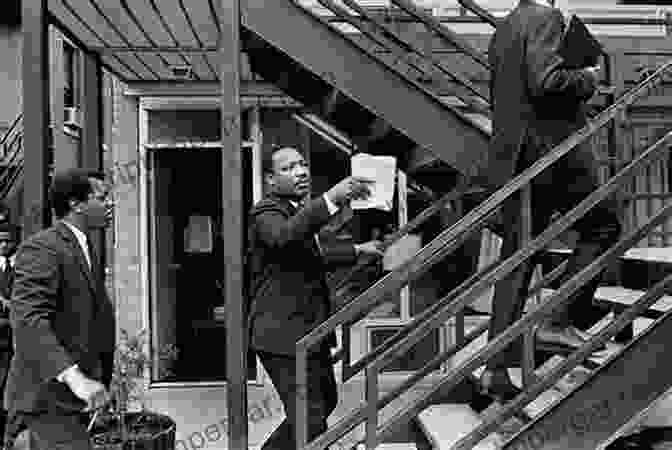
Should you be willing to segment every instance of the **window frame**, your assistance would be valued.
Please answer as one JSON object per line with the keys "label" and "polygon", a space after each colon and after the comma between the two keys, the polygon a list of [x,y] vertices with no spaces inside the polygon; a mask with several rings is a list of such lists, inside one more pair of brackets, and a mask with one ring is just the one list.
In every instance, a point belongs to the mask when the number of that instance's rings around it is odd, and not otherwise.
{"label": "window frame", "polygon": [[[151,254],[150,229],[151,213],[149,209],[152,203],[150,186],[152,173],[148,164],[150,151],[161,151],[149,143],[149,112],[153,110],[203,110],[220,108],[220,100],[217,96],[207,97],[141,97],[138,106],[139,110],[138,117],[138,160],[142,162],[138,168],[139,211],[140,273],[141,299],[143,299],[142,310],[142,328],[149,330],[149,339],[150,349],[154,349],[155,333],[151,308],[152,302]],[[223,387],[227,385],[227,381],[155,381],[149,371],[144,375],[149,389],[162,388]],[[249,386],[262,386],[268,384],[270,380],[257,356],[257,379],[247,381]],[[262,182],[260,170],[253,170],[253,184],[254,198],[261,190],[259,186]],[[255,162],[262,160],[254,154],[261,152],[261,141],[257,140],[251,144]],[[154,359],[154,352],[149,356]],[[210,143],[205,146],[211,146],[215,143]],[[243,143],[245,147],[250,144]],[[261,133],[257,136],[261,139]]]}

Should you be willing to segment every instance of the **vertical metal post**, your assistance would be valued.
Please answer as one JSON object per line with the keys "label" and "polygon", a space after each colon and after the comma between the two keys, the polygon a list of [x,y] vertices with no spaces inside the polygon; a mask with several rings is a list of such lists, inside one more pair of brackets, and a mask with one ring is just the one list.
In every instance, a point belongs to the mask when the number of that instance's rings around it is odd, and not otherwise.
{"label": "vertical metal post", "polygon": [[368,367],[366,370],[366,418],[367,416],[365,438],[367,450],[375,450],[378,444],[377,432],[378,426],[378,411],[377,406],[379,394],[378,377],[378,370],[374,367]]}
{"label": "vertical metal post", "polygon": [[308,393],[307,378],[307,350],[303,350],[296,353],[296,399],[295,403],[296,413],[296,438],[297,450],[303,449],[308,442],[308,421],[307,398]]}
{"label": "vertical metal post", "polygon": [[[456,344],[460,345],[463,343],[465,335],[465,323],[464,310],[460,309],[457,313],[455,317],[455,340]],[[454,203],[456,215],[458,221],[464,214],[464,208],[463,199],[459,197]]]}
{"label": "vertical metal post", "polygon": [[47,205],[47,188],[50,146],[49,111],[50,107],[49,92],[48,30],[47,15],[47,0],[25,0],[21,2],[22,14],[22,71],[23,123],[26,130],[23,137],[24,155],[24,168],[23,209],[23,236],[28,236],[46,227],[50,216]]}
{"label": "vertical metal post", "polygon": [[[530,327],[523,335],[523,347],[522,370],[523,386],[526,387],[530,385],[534,382],[535,355],[534,342],[535,337],[534,332],[534,327]],[[532,240],[532,222],[531,199],[531,185],[528,183],[521,191],[520,195],[521,201],[521,224],[520,249],[525,246]]]}
{"label": "vertical metal post", "polygon": [[243,190],[240,93],[240,0],[222,0],[220,12],[221,35],[219,35],[222,132],[222,210],[224,245],[224,258],[222,262],[224,270],[224,289],[227,314],[226,333],[226,361],[229,450],[247,450],[248,446],[247,434],[247,391],[246,374],[247,370],[246,333],[246,320],[244,313],[243,255],[245,236],[243,225],[244,206],[243,201]]}

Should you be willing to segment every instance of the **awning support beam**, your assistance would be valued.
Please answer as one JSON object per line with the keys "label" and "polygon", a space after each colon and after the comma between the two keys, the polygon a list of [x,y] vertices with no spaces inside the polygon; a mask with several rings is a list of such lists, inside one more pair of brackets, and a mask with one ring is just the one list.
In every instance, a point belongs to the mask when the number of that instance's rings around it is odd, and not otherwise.
{"label": "awning support beam", "polygon": [[243,252],[245,247],[243,185],[241,133],[240,78],[240,0],[221,0],[220,21],[221,26],[220,49],[221,116],[222,162],[222,210],[224,241],[224,257],[222,262],[224,273],[224,292],[227,312],[226,335],[226,354],[228,425],[228,449],[233,450],[247,450],[247,357],[246,332],[244,308],[244,285]]}
{"label": "awning support beam", "polygon": [[22,77],[23,121],[26,131],[23,135],[24,157],[24,180],[32,181],[23,185],[23,237],[28,236],[46,227],[50,216],[47,204],[47,188],[51,149],[49,82],[49,63],[48,56],[49,48],[47,10],[47,0],[22,0]]}

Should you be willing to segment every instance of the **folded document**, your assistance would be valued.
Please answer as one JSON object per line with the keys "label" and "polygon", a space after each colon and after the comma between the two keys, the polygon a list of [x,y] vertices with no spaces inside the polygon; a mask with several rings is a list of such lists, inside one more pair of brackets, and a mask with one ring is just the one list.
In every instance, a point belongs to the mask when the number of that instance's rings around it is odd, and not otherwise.
{"label": "folded document", "polygon": [[375,156],[364,153],[359,153],[352,156],[351,160],[352,176],[370,179],[375,181],[370,186],[371,194],[369,198],[362,200],[352,200],[351,205],[352,209],[379,209],[385,211],[389,211],[392,209],[395,186],[396,164],[396,158],[392,156]]}

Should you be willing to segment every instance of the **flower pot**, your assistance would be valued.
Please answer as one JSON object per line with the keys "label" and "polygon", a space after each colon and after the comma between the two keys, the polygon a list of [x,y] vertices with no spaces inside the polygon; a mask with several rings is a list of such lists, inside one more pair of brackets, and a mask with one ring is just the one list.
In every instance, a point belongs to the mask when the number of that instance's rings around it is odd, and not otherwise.
{"label": "flower pot", "polygon": [[124,418],[126,434],[126,442],[123,441],[119,418],[111,415],[99,419],[90,432],[92,445],[95,450],[175,450],[175,423],[169,416],[147,411],[126,413]]}

